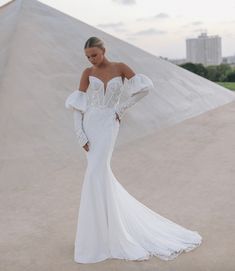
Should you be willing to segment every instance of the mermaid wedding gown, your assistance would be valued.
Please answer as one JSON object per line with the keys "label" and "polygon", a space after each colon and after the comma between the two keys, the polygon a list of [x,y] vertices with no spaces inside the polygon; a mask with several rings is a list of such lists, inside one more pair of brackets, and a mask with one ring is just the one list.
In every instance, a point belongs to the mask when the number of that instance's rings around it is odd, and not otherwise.
{"label": "mermaid wedding gown", "polygon": [[[148,94],[153,87],[152,80],[145,75],[138,73],[129,79],[125,78],[124,83],[121,76],[115,77],[108,81],[106,88],[103,81],[93,75],[89,77],[89,86],[86,92],[75,90],[66,98],[65,107],[73,111],[75,132],[79,143],[82,147],[88,141],[90,151],[85,151],[87,160],[87,166],[82,187],[75,242],[74,259],[76,263],[94,263],[110,258],[116,258],[128,260],[147,260],[154,255],[163,260],[172,260],[182,253],[192,250],[201,244],[202,238],[197,231],[191,231],[156,213],[137,200],[125,190],[115,177],[111,169],[110,164],[112,154],[119,129],[119,122],[116,118],[115,111],[122,118],[127,109]],[[125,88],[130,96],[124,102],[120,103],[120,97]]]}

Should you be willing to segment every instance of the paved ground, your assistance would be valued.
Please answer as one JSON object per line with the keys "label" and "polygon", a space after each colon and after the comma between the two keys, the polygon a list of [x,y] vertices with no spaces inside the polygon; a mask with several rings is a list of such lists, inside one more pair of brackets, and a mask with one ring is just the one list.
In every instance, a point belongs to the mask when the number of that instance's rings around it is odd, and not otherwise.
{"label": "paved ground", "polygon": [[57,144],[45,149],[34,146],[34,153],[21,155],[17,152],[5,159],[1,159],[1,192],[0,201],[2,219],[1,228],[0,269],[5,271],[34,270],[66,271],[79,270],[158,270],[191,271],[219,270],[232,271],[235,267],[235,261],[233,254],[235,247],[235,234],[234,199],[235,187],[234,183],[235,175],[234,163],[235,157],[235,102],[226,105],[142,139],[122,146],[115,149],[112,161],[112,168],[117,178],[131,194],[158,213],[163,215],[188,228],[199,231],[203,238],[203,244],[194,251],[183,254],[173,261],[164,262],[155,257],[145,262],[127,262],[119,260],[108,260],[100,263],[84,265],[75,263],[73,259],[73,247],[80,196],[80,190],[86,163],[84,152],[76,145],[65,141],[63,142],[56,138]]}

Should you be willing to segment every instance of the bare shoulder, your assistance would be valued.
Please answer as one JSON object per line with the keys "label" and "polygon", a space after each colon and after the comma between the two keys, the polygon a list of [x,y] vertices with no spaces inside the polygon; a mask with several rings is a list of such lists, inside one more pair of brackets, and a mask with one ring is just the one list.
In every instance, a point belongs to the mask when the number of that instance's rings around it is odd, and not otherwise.
{"label": "bare shoulder", "polygon": [[119,69],[123,76],[127,78],[128,79],[130,79],[133,75],[134,77],[135,73],[133,69],[125,63],[123,62],[118,62]]}
{"label": "bare shoulder", "polygon": [[88,67],[84,69],[82,73],[82,76],[87,76],[87,78],[90,74],[92,69],[92,67]]}
{"label": "bare shoulder", "polygon": [[87,67],[89,68],[84,69],[81,76],[79,86],[79,90],[85,92],[86,92],[87,89],[89,85],[89,76],[91,71],[91,67]]}

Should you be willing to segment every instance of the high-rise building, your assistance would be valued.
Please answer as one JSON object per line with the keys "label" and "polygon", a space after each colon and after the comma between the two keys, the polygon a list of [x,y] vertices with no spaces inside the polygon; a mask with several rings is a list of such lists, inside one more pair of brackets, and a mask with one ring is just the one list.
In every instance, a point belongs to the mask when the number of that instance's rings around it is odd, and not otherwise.
{"label": "high-rise building", "polygon": [[201,33],[201,35],[196,38],[192,38],[186,39],[186,56],[187,62],[198,63],[200,63],[206,66],[211,65],[218,65],[222,63],[222,52],[221,39],[222,38],[217,35],[212,36],[208,36],[207,33]]}

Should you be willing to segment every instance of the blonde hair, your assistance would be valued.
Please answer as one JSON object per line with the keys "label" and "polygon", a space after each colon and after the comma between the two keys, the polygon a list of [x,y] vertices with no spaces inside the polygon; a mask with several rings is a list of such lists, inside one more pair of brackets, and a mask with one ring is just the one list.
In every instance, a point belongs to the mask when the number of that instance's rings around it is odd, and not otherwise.
{"label": "blonde hair", "polygon": [[101,49],[104,49],[104,42],[100,39],[97,37],[90,37],[86,42],[84,46],[84,49],[93,47],[97,47]]}

